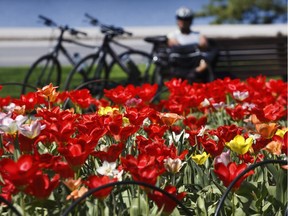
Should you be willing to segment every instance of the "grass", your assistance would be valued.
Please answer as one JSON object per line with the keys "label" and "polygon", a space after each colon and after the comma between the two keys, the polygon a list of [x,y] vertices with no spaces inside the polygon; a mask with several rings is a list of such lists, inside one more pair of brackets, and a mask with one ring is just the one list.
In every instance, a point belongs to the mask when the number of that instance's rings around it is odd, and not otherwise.
{"label": "grass", "polygon": [[[21,90],[22,86],[13,84],[9,85],[4,83],[22,83],[27,72],[29,68],[28,66],[23,66],[21,67],[1,67],[0,70],[0,84],[3,88],[0,92],[0,97],[5,97],[9,95],[12,97],[19,97]],[[65,80],[71,68],[67,67],[63,67],[62,76],[62,81]]]}
{"label": "grass", "polygon": [[[9,95],[9,96],[18,98],[20,96],[22,87],[21,85],[17,85],[13,84],[11,85],[7,85],[7,83],[23,83],[24,78],[29,68],[29,66],[23,66],[21,67],[0,67],[0,85],[2,85],[2,89],[0,92],[0,97],[5,97]],[[125,75],[117,65],[113,70],[110,77],[114,82],[120,83],[119,81],[124,80],[126,75]],[[62,67],[61,78],[61,84],[59,87],[59,91],[63,90],[65,81],[69,73],[72,69],[72,68],[68,66],[64,66]]]}

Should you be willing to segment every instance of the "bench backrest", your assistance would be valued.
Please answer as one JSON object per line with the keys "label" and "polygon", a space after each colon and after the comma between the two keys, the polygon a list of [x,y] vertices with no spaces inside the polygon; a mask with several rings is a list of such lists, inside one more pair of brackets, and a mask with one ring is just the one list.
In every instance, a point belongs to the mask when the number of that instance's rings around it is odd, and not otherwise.
{"label": "bench backrest", "polygon": [[256,76],[261,74],[267,76],[278,76],[287,77],[287,36],[282,36],[280,35],[276,37],[268,37],[236,38],[232,38],[213,39],[217,46],[219,53],[216,65],[214,70],[216,77],[226,76],[230,76],[238,78],[246,78],[252,76]]}

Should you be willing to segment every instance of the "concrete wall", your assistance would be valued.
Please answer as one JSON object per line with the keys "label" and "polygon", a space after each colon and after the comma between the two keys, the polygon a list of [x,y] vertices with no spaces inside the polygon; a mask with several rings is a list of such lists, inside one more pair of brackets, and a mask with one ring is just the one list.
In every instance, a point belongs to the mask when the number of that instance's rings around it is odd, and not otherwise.
{"label": "concrete wall", "polygon": [[[287,36],[287,25],[283,24],[276,24],[272,25],[213,25],[193,26],[193,30],[198,31],[210,38],[226,38],[249,37],[268,37],[275,36],[280,33]],[[57,35],[58,31],[56,30],[52,30],[47,27],[43,27],[39,28],[0,28],[0,41],[15,40],[45,40]],[[125,30],[132,32],[134,39],[141,38],[141,39],[147,36],[163,35],[176,29],[175,25],[170,27],[169,26],[161,27],[126,27]],[[97,27],[93,28],[89,27],[90,28],[80,28],[78,29],[85,32],[89,35],[86,37],[80,37],[84,40],[88,40],[102,37],[102,35]]]}

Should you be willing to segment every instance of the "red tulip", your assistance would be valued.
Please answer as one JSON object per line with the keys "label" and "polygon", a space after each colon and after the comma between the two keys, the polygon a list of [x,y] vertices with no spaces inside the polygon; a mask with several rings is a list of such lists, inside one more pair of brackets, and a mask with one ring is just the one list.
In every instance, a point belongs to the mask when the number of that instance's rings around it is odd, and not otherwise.
{"label": "red tulip", "polygon": [[239,120],[237,121],[244,119],[245,116],[249,114],[249,112],[245,109],[244,109],[242,105],[238,104],[239,105],[235,105],[237,106],[233,108],[226,108],[226,112],[231,116],[233,120]]}
{"label": "red tulip", "polygon": [[[159,209],[163,208],[163,212],[167,214],[173,213],[172,212],[177,205],[177,203],[167,196],[159,191],[153,191],[152,193],[148,193],[148,197],[155,202]],[[176,187],[169,185],[164,188],[165,191],[174,196],[180,201],[186,196],[186,192],[177,193],[177,191]]]}
{"label": "red tulip", "polygon": [[275,104],[270,104],[264,107],[263,111],[264,113],[265,118],[269,120],[270,121],[276,121],[287,115],[287,110],[284,109],[283,105],[281,105],[278,103],[273,103]]}
{"label": "red tulip", "polygon": [[[0,183],[1,191],[0,196],[1,196],[7,200],[11,202],[12,200],[12,195],[17,193],[18,191],[13,184],[9,181],[4,179],[3,182],[1,180]],[[0,205],[2,204],[0,201]]]}
{"label": "red tulip", "polygon": [[197,118],[193,116],[188,116],[190,117],[186,117],[183,121],[183,123],[187,126],[192,130],[196,130],[200,128],[206,124],[207,122],[207,116],[203,116],[198,119]]}
{"label": "red tulip", "polygon": [[8,180],[11,182],[18,188],[27,186],[36,173],[38,169],[38,164],[36,163],[31,155],[21,155],[17,162],[15,162],[11,159],[7,158],[2,159],[0,162],[0,168],[1,166],[0,173],[2,177],[3,178]]}
{"label": "red tulip", "polygon": [[148,107],[140,108],[131,108],[127,107],[126,110],[125,117],[127,117],[128,118],[130,123],[134,125],[138,126],[142,125],[144,120],[149,116],[152,111],[152,109]]}
{"label": "red tulip", "polygon": [[100,159],[101,161],[114,162],[119,158],[119,156],[124,148],[124,144],[122,143],[118,143],[120,144],[112,144],[111,146],[107,147],[107,149],[103,151],[95,151],[92,153],[90,154]]}
{"label": "red tulip", "polygon": [[8,106],[11,102],[11,96],[8,96],[4,97],[0,97],[0,107]]}
{"label": "red tulip", "polygon": [[[238,165],[234,162],[230,162],[226,167],[224,163],[215,163],[214,166],[214,171],[218,177],[222,180],[224,185],[227,187],[228,187],[231,182],[241,173],[247,168],[247,165],[243,163]],[[234,186],[234,190],[237,190],[240,186],[240,185],[244,180],[246,178],[254,173],[254,171],[252,170],[250,171],[240,178]]]}
{"label": "red tulip", "polygon": [[67,162],[62,161],[58,161],[54,163],[53,166],[52,170],[61,176],[61,178],[70,178],[74,177],[74,172]]}
{"label": "red tulip", "polygon": [[110,90],[108,90],[104,89],[105,96],[111,100],[115,103],[120,105],[124,105],[128,100],[135,97],[137,93],[135,88],[133,85],[129,85],[125,87],[124,87],[120,85],[115,88]]}
{"label": "red tulip", "polygon": [[46,103],[44,98],[40,97],[39,96],[36,92],[30,92],[25,95],[21,95],[20,99],[15,101],[19,106],[21,106],[25,105],[27,111],[33,111],[37,105],[42,103],[43,104],[48,104]]}
{"label": "red tulip", "polygon": [[137,159],[131,155],[127,155],[126,158],[122,157],[121,159],[122,165],[124,170],[129,172],[132,176],[135,181],[140,181],[145,182],[152,185],[156,185],[157,177],[165,171],[164,169],[160,169],[160,167],[162,167],[157,161],[155,157],[145,154],[140,154]]}
{"label": "red tulip", "polygon": [[140,98],[145,102],[149,102],[155,95],[157,91],[158,87],[158,85],[156,84],[153,85],[149,84],[146,83],[139,87],[136,87],[137,94],[139,97]]}
{"label": "red tulip", "polygon": [[36,175],[33,176],[30,183],[25,190],[25,192],[37,198],[42,199],[48,198],[53,190],[57,187],[59,183],[60,175],[57,174],[50,180],[47,174],[43,174],[40,170]]}
{"label": "red tulip", "polygon": [[37,118],[38,116],[43,118],[41,124],[46,125],[46,127],[42,132],[41,130],[41,134],[47,134],[48,137],[53,136],[56,142],[57,141],[67,141],[75,131],[75,127],[77,116],[73,113],[68,110],[62,111],[59,107],[55,107],[50,110],[44,109],[38,110],[37,114]]}
{"label": "red tulip", "polygon": [[147,132],[149,139],[153,140],[158,138],[158,139],[163,137],[164,134],[168,128],[166,125],[161,126],[157,124],[152,124],[147,127],[144,127],[144,130]]}
{"label": "red tulip", "polygon": [[[90,189],[99,187],[109,183],[115,182],[118,180],[115,178],[111,179],[107,176],[101,176],[92,175],[94,176],[89,176],[86,182],[85,183],[88,187]],[[113,187],[107,187],[109,188],[102,189],[99,191],[92,194],[97,198],[102,199],[103,199],[107,197],[111,192],[113,189]]]}
{"label": "red tulip", "polygon": [[81,167],[85,162],[92,150],[91,148],[85,148],[88,146],[84,145],[84,146],[77,143],[73,144],[70,144],[63,147],[59,147],[58,150],[60,154],[64,156],[69,165],[74,169],[77,169]]}
{"label": "red tulip", "polygon": [[96,104],[96,99],[93,98],[88,89],[80,89],[82,90],[78,90],[70,91],[69,93],[69,97],[74,104],[76,104],[82,108],[87,108],[92,104]]}

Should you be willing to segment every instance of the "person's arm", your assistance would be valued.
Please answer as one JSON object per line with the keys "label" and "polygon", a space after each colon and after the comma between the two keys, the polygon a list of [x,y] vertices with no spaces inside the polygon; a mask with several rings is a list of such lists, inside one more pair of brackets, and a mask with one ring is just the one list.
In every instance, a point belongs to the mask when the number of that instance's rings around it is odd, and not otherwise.
{"label": "person's arm", "polygon": [[167,46],[170,47],[176,46],[180,45],[178,39],[177,41],[177,36],[178,32],[176,31],[172,32],[171,32],[166,35],[167,39]]}
{"label": "person's arm", "polygon": [[208,49],[208,42],[207,38],[203,35],[200,35],[199,40],[199,45],[198,45],[200,49],[200,50],[204,51]]}
{"label": "person's arm", "polygon": [[167,44],[170,48],[171,47],[180,45],[176,38],[168,38],[167,40]]}

